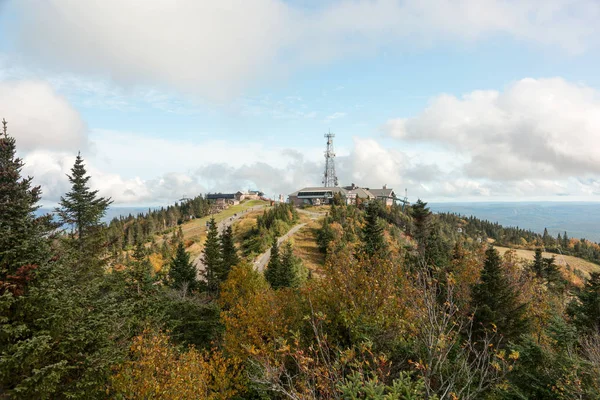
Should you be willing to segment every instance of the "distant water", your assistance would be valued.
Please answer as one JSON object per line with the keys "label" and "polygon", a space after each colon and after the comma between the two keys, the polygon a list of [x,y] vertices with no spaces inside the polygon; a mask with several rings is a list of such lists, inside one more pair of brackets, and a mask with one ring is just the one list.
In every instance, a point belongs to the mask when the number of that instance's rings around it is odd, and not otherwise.
{"label": "distant water", "polygon": [[569,237],[584,238],[596,242],[600,242],[600,203],[566,202],[540,202],[536,203],[526,202],[504,202],[502,203],[428,203],[429,208],[435,212],[450,212],[468,216],[472,216],[498,223],[504,226],[517,226],[521,228],[528,229],[541,234],[546,227],[549,233],[555,237],[559,233],[567,232]]}
{"label": "distant water", "polygon": [[[102,220],[106,223],[109,223],[113,218],[121,216],[126,216],[130,215],[136,216],[141,213],[146,213],[151,210],[161,207],[109,207],[106,214]],[[53,213],[54,209],[45,208],[41,208],[35,213],[39,215],[49,213]]]}

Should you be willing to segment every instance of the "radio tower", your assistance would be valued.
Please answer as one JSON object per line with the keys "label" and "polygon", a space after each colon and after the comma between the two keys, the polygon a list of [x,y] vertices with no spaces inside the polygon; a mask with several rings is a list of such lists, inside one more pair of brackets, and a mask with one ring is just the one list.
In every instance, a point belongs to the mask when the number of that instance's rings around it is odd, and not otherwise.
{"label": "radio tower", "polygon": [[335,171],[335,163],[334,165],[335,153],[333,147],[333,138],[335,135],[330,132],[324,136],[327,140],[327,148],[325,152],[325,156],[326,162],[324,175],[322,183],[323,183],[324,187],[334,187],[338,186],[338,180]]}

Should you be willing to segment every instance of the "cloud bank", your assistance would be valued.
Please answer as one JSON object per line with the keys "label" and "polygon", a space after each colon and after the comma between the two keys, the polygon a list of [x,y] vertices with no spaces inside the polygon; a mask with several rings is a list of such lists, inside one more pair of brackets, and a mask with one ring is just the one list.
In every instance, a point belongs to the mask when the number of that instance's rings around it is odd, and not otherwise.
{"label": "cloud bank", "polygon": [[463,165],[462,172],[469,178],[485,178],[498,181],[517,181],[527,179],[560,179],[600,174],[600,92],[585,86],[568,82],[559,78],[547,79],[524,79],[510,85],[503,91],[476,91],[457,97],[443,94],[433,99],[425,110],[414,117],[389,120],[385,128],[390,136],[406,142],[434,143],[467,160]]}
{"label": "cloud bank", "polygon": [[2,114],[0,118],[5,118],[9,123],[11,134],[19,139],[19,149],[26,151],[37,149],[64,150],[75,151],[87,147],[87,128],[79,114],[68,102],[65,98],[57,94],[48,83],[28,79],[27,81],[0,81],[0,110]]}
{"label": "cloud bank", "polygon": [[126,86],[151,85],[224,100],[261,81],[282,78],[300,68],[335,61],[347,56],[361,56],[385,47],[426,47],[452,40],[469,43],[497,35],[511,37],[519,41],[540,44],[569,53],[583,52],[597,45],[600,34],[600,4],[595,0],[548,0],[339,0],[306,7],[281,0],[231,0],[227,1],[155,0],[150,7],[146,0],[73,1],[69,0],[20,0],[11,2],[19,21],[18,48],[24,56],[39,64],[78,73],[95,74]]}

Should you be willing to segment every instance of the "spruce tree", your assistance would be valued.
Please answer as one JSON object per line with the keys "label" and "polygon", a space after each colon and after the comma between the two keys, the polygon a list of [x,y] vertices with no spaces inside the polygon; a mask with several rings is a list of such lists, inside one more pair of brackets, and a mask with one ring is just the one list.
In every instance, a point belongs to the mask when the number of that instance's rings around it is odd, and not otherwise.
{"label": "spruce tree", "polygon": [[428,238],[430,234],[431,226],[431,213],[426,202],[424,202],[419,198],[416,203],[411,206],[411,213],[414,227],[413,236],[417,242],[419,253],[424,256]]}
{"label": "spruce tree", "polygon": [[49,216],[36,217],[34,213],[39,207],[37,203],[40,199],[41,193],[40,187],[31,187],[32,177],[22,178],[21,173],[24,163],[20,158],[16,158],[16,142],[14,138],[9,136],[7,130],[7,123],[3,120],[3,132],[0,136],[0,272],[0,280],[4,281],[8,275],[12,275],[20,268],[26,265],[38,265],[48,258],[47,236],[52,229]]}
{"label": "spruce tree", "polygon": [[210,219],[207,237],[203,251],[202,261],[204,265],[203,275],[207,285],[208,292],[214,295],[218,293],[219,289],[222,265],[222,259],[221,248],[218,230],[214,218]]}
{"label": "spruce tree", "polygon": [[228,226],[224,233],[221,235],[222,269],[219,272],[219,278],[220,282],[225,281],[232,267],[239,264],[240,260],[235,246],[232,227]]}
{"label": "spruce tree", "polygon": [[292,243],[288,241],[283,250],[277,278],[276,285],[272,285],[275,289],[283,287],[291,287],[295,288],[299,286],[300,282],[299,270],[300,266],[300,260],[294,256]]}
{"label": "spruce tree", "polygon": [[198,285],[197,280],[197,273],[196,268],[190,260],[190,254],[185,249],[183,242],[179,242],[175,255],[171,261],[169,272],[169,281],[171,286],[176,289],[180,290],[187,286],[187,291],[192,291],[196,289]]}
{"label": "spruce tree", "polygon": [[97,197],[98,190],[90,190],[88,183],[91,177],[86,172],[84,162],[79,152],[72,170],[72,175],[67,175],[72,185],[71,191],[61,197],[60,203],[60,207],[56,209],[60,222],[71,226],[76,233],[75,237],[76,247],[81,256],[87,255],[91,258],[95,258],[99,257],[102,250],[102,231],[103,223],[100,221],[105,214],[108,207],[112,202],[111,198]]}
{"label": "spruce tree", "polygon": [[535,253],[534,260],[532,265],[532,269],[534,273],[535,273],[537,277],[542,278],[544,275],[544,261],[541,248],[536,248]]}
{"label": "spruce tree", "polygon": [[554,255],[549,258],[544,258],[544,276],[546,280],[549,287],[554,290],[558,290],[564,288],[565,281],[560,270],[560,267],[556,264]]}
{"label": "spruce tree", "polygon": [[577,295],[577,299],[573,300],[569,306],[569,313],[572,317],[576,325],[582,332],[589,333],[600,333],[600,273],[592,272],[583,289]]}
{"label": "spruce tree", "polygon": [[486,252],[486,258],[479,283],[474,286],[472,298],[472,307],[475,311],[474,316],[474,325],[475,335],[480,337],[484,335],[486,330],[491,331],[494,325],[500,334],[507,340],[517,339],[522,333],[526,333],[527,323],[525,316],[525,304],[520,304],[518,300],[518,294],[515,288],[511,287],[510,283],[502,271],[501,260],[498,251],[491,247]]}
{"label": "spruce tree", "polygon": [[384,235],[384,229],[379,220],[380,207],[380,203],[376,201],[370,201],[366,208],[365,219],[365,225],[362,230],[363,246],[363,250],[369,257],[383,251],[387,248]]}
{"label": "spruce tree", "polygon": [[274,238],[272,243],[269,262],[266,270],[264,273],[266,280],[270,283],[273,288],[279,287],[279,281],[281,262],[279,252],[279,247],[277,238]]}

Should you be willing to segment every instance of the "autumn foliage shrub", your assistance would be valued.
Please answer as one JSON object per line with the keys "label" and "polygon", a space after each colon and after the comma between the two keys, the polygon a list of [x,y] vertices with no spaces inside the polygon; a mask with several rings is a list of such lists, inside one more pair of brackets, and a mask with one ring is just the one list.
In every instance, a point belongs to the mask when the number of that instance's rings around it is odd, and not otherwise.
{"label": "autumn foliage shrub", "polygon": [[192,347],[183,351],[176,348],[165,333],[146,330],[134,339],[131,346],[131,355],[132,359],[116,367],[115,372],[111,379],[109,393],[113,397],[119,399],[159,399],[180,400],[229,399],[240,393],[244,389],[240,363],[237,358],[226,358],[218,349],[210,352],[199,351]]}

